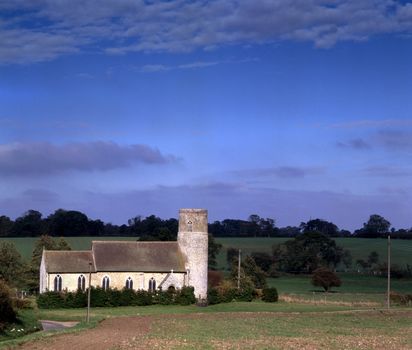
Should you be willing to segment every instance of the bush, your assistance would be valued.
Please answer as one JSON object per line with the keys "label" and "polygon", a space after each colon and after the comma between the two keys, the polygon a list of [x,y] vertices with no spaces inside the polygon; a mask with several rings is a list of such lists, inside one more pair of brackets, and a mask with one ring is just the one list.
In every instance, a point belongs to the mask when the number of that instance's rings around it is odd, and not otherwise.
{"label": "bush", "polygon": [[207,296],[208,304],[211,305],[219,304],[221,302],[218,290],[216,287],[213,287],[208,289],[208,294]]}
{"label": "bush", "polygon": [[46,292],[38,295],[37,300],[37,304],[39,308],[44,309],[51,309],[64,308],[65,306],[63,295],[62,293],[54,292],[49,291],[51,292]]}
{"label": "bush", "polygon": [[220,271],[209,270],[208,273],[208,284],[209,288],[218,286],[223,280],[224,274]]}
{"label": "bush", "polygon": [[195,303],[196,299],[194,293],[194,288],[189,286],[186,286],[177,291],[176,297],[175,300],[176,304],[183,305],[190,305]]}
{"label": "bush", "polygon": [[401,306],[409,305],[409,307],[412,303],[412,295],[410,294],[403,294],[395,292],[391,292],[390,295],[390,299],[391,303],[398,305],[403,305]]}
{"label": "bush", "polygon": [[262,301],[267,302],[277,302],[278,300],[278,293],[276,288],[272,287],[273,288],[266,288],[262,290]]}
{"label": "bush", "polygon": [[235,301],[245,301],[249,302],[253,300],[254,299],[255,291],[253,288],[239,288],[241,289],[236,289],[235,297]]}
{"label": "bush", "polygon": [[147,291],[141,290],[139,290],[135,292],[135,305],[140,306],[152,305],[153,303],[153,298],[152,293],[150,293]]}
{"label": "bush", "polygon": [[31,300],[26,298],[22,299],[23,298],[12,298],[12,303],[14,308],[17,309],[33,309],[33,305]]}
{"label": "bush", "polygon": [[[166,291],[159,290],[154,293],[142,290],[137,291],[130,289],[125,289],[121,290],[111,289],[105,290],[99,287],[91,287],[91,306],[96,307],[138,306],[144,306],[154,304],[168,305],[173,304],[186,305],[195,304],[194,287],[184,287],[179,290],[170,289]],[[42,309],[75,308],[87,307],[87,292],[79,290],[75,292],[48,292],[38,295],[37,300],[38,307]]]}
{"label": "bush", "polygon": [[322,267],[315,270],[312,276],[312,280],[311,281],[314,286],[318,286],[323,287],[326,292],[327,292],[333,287],[337,287],[341,286],[341,281],[339,277],[334,272],[329,270],[329,269]]}
{"label": "bush", "polygon": [[15,322],[16,318],[16,313],[13,307],[13,305],[10,290],[7,285],[6,283],[1,280],[0,281],[0,332],[4,327],[7,323]]}
{"label": "bush", "polygon": [[175,293],[175,292],[171,290],[164,291],[160,290],[158,290],[154,293],[153,297],[153,300],[155,304],[166,305],[170,305],[174,303]]}

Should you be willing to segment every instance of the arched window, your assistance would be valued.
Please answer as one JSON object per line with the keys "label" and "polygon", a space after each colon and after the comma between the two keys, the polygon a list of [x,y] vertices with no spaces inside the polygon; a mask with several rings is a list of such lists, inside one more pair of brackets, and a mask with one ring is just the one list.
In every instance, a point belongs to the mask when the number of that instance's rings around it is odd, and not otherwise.
{"label": "arched window", "polygon": [[127,281],[126,279],[126,283],[125,285],[126,289],[133,289],[133,279],[132,281],[131,277],[128,277]]}
{"label": "arched window", "polygon": [[108,276],[104,276],[103,280],[102,281],[102,287],[105,291],[106,290],[110,287],[110,281]]}
{"label": "arched window", "polygon": [[174,286],[175,285],[171,285],[168,287],[168,291],[171,292],[175,292],[176,290]]}
{"label": "arched window", "polygon": [[191,221],[188,221],[187,225],[188,231],[188,232],[192,232],[193,228],[193,225]]}
{"label": "arched window", "polygon": [[82,291],[85,291],[85,279],[84,275],[80,275],[78,278],[78,289]]}
{"label": "arched window", "polygon": [[57,275],[54,279],[54,291],[56,292],[60,292],[62,289],[62,277],[59,275]]}
{"label": "arched window", "polygon": [[156,282],[153,277],[149,280],[149,292],[154,292],[156,289]]}

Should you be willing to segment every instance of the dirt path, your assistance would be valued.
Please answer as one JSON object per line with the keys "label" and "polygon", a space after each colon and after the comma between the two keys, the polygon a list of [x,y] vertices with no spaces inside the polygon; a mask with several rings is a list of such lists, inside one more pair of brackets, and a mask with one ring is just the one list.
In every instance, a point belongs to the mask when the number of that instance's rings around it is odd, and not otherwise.
{"label": "dirt path", "polygon": [[102,322],[96,328],[75,333],[69,334],[62,334],[47,338],[34,342],[22,345],[19,349],[31,350],[50,349],[68,350],[85,349],[102,350],[116,348],[123,348],[128,344],[149,331],[151,322],[151,317],[122,317],[118,318],[108,319]]}
{"label": "dirt path", "polygon": [[[270,349],[274,347],[284,349],[303,349],[307,350],[332,348],[341,349],[376,349],[389,350],[412,349],[411,327],[404,328],[400,327],[403,320],[412,318],[412,310],[394,312],[357,310],[359,311],[296,313],[291,312],[267,313],[205,313],[123,317],[111,318],[102,321],[96,328],[74,333],[58,334],[20,346],[19,349],[26,350],[54,349],[63,350],[92,349],[100,350],[113,349],[179,349],[183,348],[198,349]],[[191,339],[175,337],[173,335],[184,333],[193,323],[201,326],[202,332],[207,332],[203,328],[209,329],[211,337],[197,342],[198,333]],[[341,331],[329,334],[328,329],[316,326],[318,321],[341,313]],[[279,327],[286,323],[286,328],[277,332],[269,332],[259,329],[266,321],[270,322],[273,318],[282,318],[282,322],[275,324]],[[220,330],[212,324],[216,324],[230,329],[232,324],[238,325],[231,329],[235,334],[231,337],[224,333],[219,335]],[[292,329],[296,321],[301,329],[299,334],[289,334],[289,324]],[[242,337],[242,331],[249,332],[244,328],[245,322],[248,327],[253,328],[250,339]],[[382,326],[391,326],[393,330],[389,333],[383,332]],[[366,327],[359,327],[359,322],[363,323],[368,322]],[[334,322],[338,319],[331,318],[325,322]],[[347,315],[353,315],[354,320],[348,319]],[[310,322],[316,325],[310,329]],[[168,337],[169,332],[172,337]]]}

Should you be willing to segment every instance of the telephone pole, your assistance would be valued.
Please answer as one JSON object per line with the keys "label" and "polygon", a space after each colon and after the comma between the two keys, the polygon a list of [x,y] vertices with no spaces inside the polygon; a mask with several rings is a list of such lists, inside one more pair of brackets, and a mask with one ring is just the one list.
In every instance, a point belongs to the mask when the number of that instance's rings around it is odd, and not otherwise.
{"label": "telephone pole", "polygon": [[238,254],[238,279],[237,288],[240,289],[240,277],[241,261],[241,249],[239,249]]}
{"label": "telephone pole", "polygon": [[390,309],[390,291],[391,287],[390,282],[391,284],[391,242],[390,235],[388,235],[387,248],[387,308]]}

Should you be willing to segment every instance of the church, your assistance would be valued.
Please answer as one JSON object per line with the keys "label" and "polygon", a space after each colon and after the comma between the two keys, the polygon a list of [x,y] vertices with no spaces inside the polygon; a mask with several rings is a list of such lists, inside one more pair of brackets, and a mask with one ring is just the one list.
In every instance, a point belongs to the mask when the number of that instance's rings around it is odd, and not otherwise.
{"label": "church", "polygon": [[184,286],[193,286],[196,299],[205,299],[207,295],[208,247],[208,225],[207,210],[201,209],[179,209],[179,225],[177,241],[92,241],[90,250],[84,251],[60,251],[44,250],[40,267],[40,294],[49,291],[74,291],[78,289],[86,290],[90,284],[95,287],[99,286],[104,289],[111,288],[121,289],[126,288],[153,291],[159,289],[166,290],[172,287],[178,289]]}

